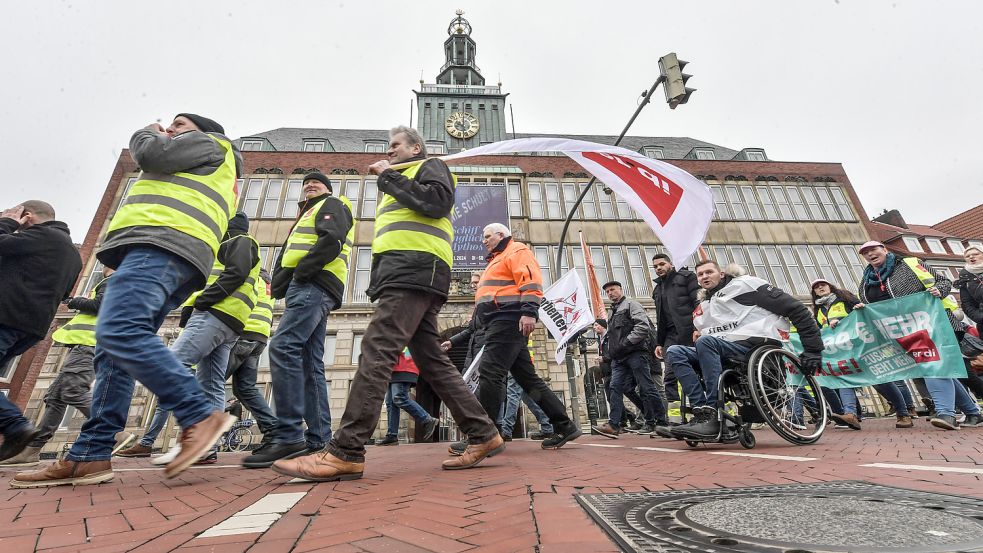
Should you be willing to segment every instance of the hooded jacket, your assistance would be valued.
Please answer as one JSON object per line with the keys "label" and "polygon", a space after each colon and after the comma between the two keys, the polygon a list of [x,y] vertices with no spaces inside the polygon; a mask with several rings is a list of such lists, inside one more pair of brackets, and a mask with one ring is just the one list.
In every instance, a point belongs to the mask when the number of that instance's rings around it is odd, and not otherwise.
{"label": "hooded jacket", "polygon": [[82,267],[81,257],[72,242],[67,225],[60,221],[48,221],[19,230],[19,222],[9,218],[0,218],[0,325],[17,330],[41,339],[46,335],[61,301],[70,295]]}
{"label": "hooded jacket", "polygon": [[655,287],[652,294],[657,314],[656,346],[683,345],[692,345],[693,326],[692,319],[693,311],[698,304],[697,295],[700,288],[694,273],[688,269],[682,268],[678,270],[674,269],[665,276],[654,279]]}
{"label": "hooded jacket", "polygon": [[283,299],[291,282],[312,283],[334,299],[336,308],[341,306],[343,300],[345,283],[323,270],[324,266],[338,257],[349,231],[354,224],[354,219],[351,211],[338,197],[323,195],[299,201],[298,220],[309,210],[325,199],[315,217],[315,230],[318,236],[317,241],[295,267],[282,267],[282,256],[287,251],[286,240],[275,263],[271,286],[271,296],[276,299]]}
{"label": "hooded jacket", "polygon": [[797,328],[805,353],[820,354],[824,348],[819,328],[811,312],[798,300],[762,279],[747,275],[740,266],[733,264],[724,269],[725,275],[718,286],[711,290],[700,289],[698,296],[700,303],[694,313],[694,327],[704,335],[709,335],[729,341],[763,342],[767,340],[786,341],[789,335],[789,320]]}
{"label": "hooded jacket", "polygon": [[[221,167],[225,160],[225,153],[220,145],[206,133],[194,130],[172,137],[144,128],[135,132],[130,139],[130,154],[143,172],[171,174],[182,172],[198,175],[209,175]],[[164,250],[184,259],[198,269],[201,275],[200,286],[204,284],[211,270],[215,256],[208,244],[183,232],[167,227],[136,226],[119,229],[107,235],[96,257],[107,266],[117,269],[129,248],[140,246],[153,246]],[[243,164],[241,155],[233,143],[237,175],[241,175]],[[212,133],[228,141],[223,135]]]}
{"label": "hooded jacket", "polygon": [[[396,288],[417,290],[447,298],[451,276],[451,267],[441,259],[431,253],[412,250],[394,250],[373,255],[369,286],[367,292],[368,297],[374,301],[388,288]],[[443,161],[433,158],[422,163],[416,175],[411,179],[390,168],[379,175],[377,185],[379,190],[395,198],[401,205],[426,217],[433,218],[449,217],[455,202],[455,186],[449,169]],[[417,157],[406,161],[415,161],[423,158]]]}

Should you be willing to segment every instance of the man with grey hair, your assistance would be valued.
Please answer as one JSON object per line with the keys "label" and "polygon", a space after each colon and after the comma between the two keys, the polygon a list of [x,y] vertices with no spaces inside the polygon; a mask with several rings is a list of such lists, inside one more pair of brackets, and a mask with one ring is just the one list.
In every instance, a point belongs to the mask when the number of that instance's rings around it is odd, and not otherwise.
{"label": "man with grey hair", "polygon": [[[367,170],[378,177],[378,187],[384,194],[377,207],[372,248],[372,262],[368,296],[378,303],[362,340],[358,366],[341,424],[323,452],[275,462],[272,467],[276,473],[314,481],[335,481],[361,478],[365,459],[365,444],[377,426],[384,397],[397,359],[408,346],[420,371],[438,397],[446,404],[457,423],[469,435],[470,443],[463,456],[443,462],[444,470],[467,469],[504,450],[504,442],[476,399],[468,390],[459,373],[440,346],[437,315],[447,299],[451,275],[453,231],[450,215],[454,206],[455,180],[446,165],[439,159],[426,159],[425,144],[416,130],[397,126],[390,133],[389,159],[373,163]],[[389,165],[413,161],[398,171]]]}

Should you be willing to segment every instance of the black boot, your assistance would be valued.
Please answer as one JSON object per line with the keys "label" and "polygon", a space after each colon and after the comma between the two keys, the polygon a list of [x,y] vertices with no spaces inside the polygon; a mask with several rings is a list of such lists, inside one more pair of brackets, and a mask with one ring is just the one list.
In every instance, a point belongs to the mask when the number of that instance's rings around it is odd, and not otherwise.
{"label": "black boot", "polygon": [[690,423],[672,428],[672,435],[691,439],[704,440],[711,440],[716,439],[720,429],[720,423],[717,419],[717,412],[715,408],[711,407],[698,407],[694,409],[694,420]]}
{"label": "black boot", "polygon": [[309,450],[305,441],[293,444],[286,444],[272,443],[248,456],[243,459],[242,466],[246,468],[268,468],[276,461],[282,459],[289,459],[308,454]]}

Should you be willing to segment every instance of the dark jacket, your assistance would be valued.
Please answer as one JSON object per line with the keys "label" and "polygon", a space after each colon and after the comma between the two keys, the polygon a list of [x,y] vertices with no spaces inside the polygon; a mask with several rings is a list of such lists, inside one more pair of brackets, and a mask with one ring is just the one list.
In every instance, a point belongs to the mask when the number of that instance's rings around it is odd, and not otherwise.
{"label": "dark jacket", "polygon": [[95,286],[95,295],[92,299],[84,296],[77,296],[70,299],[67,303],[67,308],[89,315],[98,315],[102,300],[103,300],[110,276],[106,277]]}
{"label": "dark jacket", "polygon": [[472,319],[464,329],[450,338],[452,348],[460,347],[466,344],[468,349],[465,361],[464,369],[467,370],[484,343],[486,328],[481,322],[477,312],[472,315]]}
{"label": "dark jacket", "polygon": [[282,257],[287,248],[285,243],[275,264],[271,287],[273,299],[283,299],[291,281],[314,284],[335,300],[336,308],[341,306],[344,295],[345,284],[332,274],[322,270],[324,266],[338,257],[345,242],[349,231],[355,223],[351,210],[339,199],[325,194],[300,202],[300,217],[319,202],[325,200],[315,217],[315,228],[318,238],[316,242],[295,268],[281,267]]}
{"label": "dark jacket", "polygon": [[960,305],[966,316],[976,322],[976,328],[983,336],[983,275],[976,275],[962,268],[959,274],[959,278],[955,283],[958,287],[960,295]]}
{"label": "dark jacket", "polygon": [[19,222],[9,218],[0,218],[0,325],[21,331],[41,339],[46,335],[61,301],[69,296],[82,268],[81,258],[72,241],[67,225],[60,221],[50,221],[19,230]]}
{"label": "dark jacket", "polygon": [[650,326],[649,320],[643,307],[636,301],[623,296],[618,302],[612,304],[611,314],[608,319],[608,344],[610,356],[613,360],[621,360],[626,358],[634,352],[647,352],[651,349],[648,342]]}
{"label": "dark jacket", "polygon": [[[878,285],[866,286],[863,277],[859,285],[858,296],[862,303],[872,303],[925,291],[925,287],[913,270],[904,262],[902,256],[897,256],[893,270],[884,283],[884,291],[880,290]],[[941,272],[936,270],[921,261],[922,266],[936,277],[935,286],[941,294],[939,301],[951,293],[953,282]],[[952,313],[947,311],[950,322],[955,332],[963,332],[964,326],[961,321],[957,321]]]}
{"label": "dark jacket", "polygon": [[699,303],[697,296],[699,287],[695,274],[687,269],[683,268],[678,270],[674,269],[665,276],[654,279],[655,285],[652,295],[657,313],[657,320],[656,345],[666,347],[675,344],[693,346],[692,336],[694,328],[692,320],[693,312]]}
{"label": "dark jacket", "polygon": [[[373,302],[386,288],[413,289],[447,298],[451,275],[451,267],[435,255],[425,252],[406,250],[396,250],[373,255],[369,287],[366,293]],[[455,189],[452,175],[444,162],[435,158],[424,162],[413,179],[408,179],[399,172],[391,169],[385,171],[378,176],[377,185],[379,190],[393,197],[400,204],[426,217],[433,218],[449,217],[455,203]]]}
{"label": "dark jacket", "polygon": [[[189,131],[173,137],[145,128],[135,131],[130,140],[130,154],[143,172],[170,174],[182,172],[198,175],[208,175],[214,173],[225,161],[225,152],[219,144],[207,134],[199,131]],[[183,258],[199,270],[200,276],[199,286],[203,286],[211,270],[215,256],[209,246],[201,240],[169,227],[137,226],[118,229],[107,235],[97,254],[98,259],[110,268],[117,268],[130,248],[140,246],[154,246]],[[233,144],[237,176],[242,174],[242,160],[240,154]],[[210,133],[226,140],[230,139],[216,133]]]}
{"label": "dark jacket", "polygon": [[245,325],[237,319],[212,307],[228,297],[240,287],[247,279],[252,268],[260,261],[258,247],[255,241],[241,231],[237,233],[221,244],[218,254],[219,261],[224,264],[224,269],[215,281],[203,290],[194,303],[193,309],[207,311],[236,332],[241,334]]}
{"label": "dark jacket", "polygon": [[601,357],[601,362],[599,366],[603,378],[610,378],[612,373],[610,351],[608,340],[609,333],[605,332],[605,334],[599,338],[598,349],[599,356]]}

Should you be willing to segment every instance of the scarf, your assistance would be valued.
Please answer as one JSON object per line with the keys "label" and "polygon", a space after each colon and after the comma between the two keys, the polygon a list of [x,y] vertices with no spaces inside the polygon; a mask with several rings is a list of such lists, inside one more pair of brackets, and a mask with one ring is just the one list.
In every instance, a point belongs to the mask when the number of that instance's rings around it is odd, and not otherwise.
{"label": "scarf", "polygon": [[983,263],[978,264],[976,265],[972,265],[967,263],[965,266],[965,270],[970,273],[978,276],[983,274]]}
{"label": "scarf", "polygon": [[837,297],[833,292],[822,297],[816,299],[816,304],[822,307],[830,307],[837,299]]}
{"label": "scarf", "polygon": [[880,287],[881,291],[885,290],[885,284],[887,280],[894,271],[896,260],[895,254],[889,252],[886,256],[884,263],[879,268],[875,268],[873,265],[869,265],[865,268],[863,278],[865,287],[876,285]]}

